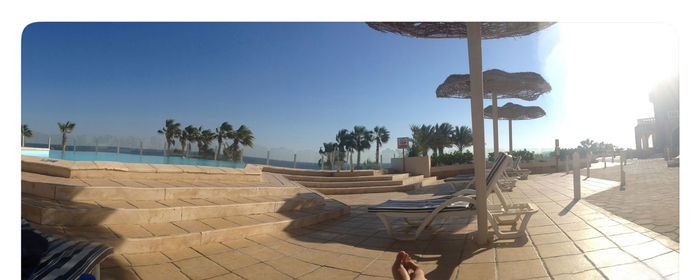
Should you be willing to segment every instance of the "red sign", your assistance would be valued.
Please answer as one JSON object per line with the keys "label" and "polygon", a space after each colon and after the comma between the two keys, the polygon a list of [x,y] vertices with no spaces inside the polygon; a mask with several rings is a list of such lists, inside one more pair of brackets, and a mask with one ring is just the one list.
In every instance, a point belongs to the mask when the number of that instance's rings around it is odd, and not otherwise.
{"label": "red sign", "polygon": [[397,138],[398,145],[398,149],[408,149],[409,147],[409,139],[411,138],[405,137],[400,137],[402,138]]}

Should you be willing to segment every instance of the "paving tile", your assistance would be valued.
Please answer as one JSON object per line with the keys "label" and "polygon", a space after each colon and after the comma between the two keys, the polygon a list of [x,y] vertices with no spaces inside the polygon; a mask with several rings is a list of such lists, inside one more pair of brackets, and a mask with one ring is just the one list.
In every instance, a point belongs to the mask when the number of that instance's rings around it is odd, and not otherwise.
{"label": "paving tile", "polygon": [[655,240],[648,242],[634,245],[630,246],[622,247],[623,250],[641,260],[645,260],[651,258],[664,254],[671,252],[671,250]]}
{"label": "paving tile", "polygon": [[589,270],[584,272],[565,274],[554,275],[552,279],[559,280],[593,280],[604,279],[604,277],[601,273],[596,270]]}
{"label": "paving tile", "polygon": [[141,279],[166,280],[188,280],[189,278],[182,274],[176,266],[171,263],[164,264],[154,265],[134,267],[132,268]]}
{"label": "paving tile", "polygon": [[621,247],[639,244],[654,240],[640,233],[634,232],[630,232],[632,233],[628,233],[610,236],[608,237],[615,243]]}
{"label": "paving tile", "polygon": [[292,279],[292,278],[276,270],[272,267],[264,263],[258,263],[253,265],[241,268],[234,270],[234,274],[235,273],[241,276],[246,279]]}
{"label": "paving tile", "polygon": [[368,275],[388,277],[393,277],[390,269],[394,262],[394,261],[390,260],[386,260],[378,259],[373,261],[370,265],[365,268],[362,272],[363,275]]}
{"label": "paving tile", "polygon": [[606,267],[601,269],[604,275],[610,279],[628,279],[632,280],[657,279],[661,279],[661,276],[651,269],[639,262],[608,267]]}
{"label": "paving tile", "polygon": [[195,220],[185,220],[183,221],[178,221],[172,222],[172,223],[188,232],[195,233],[205,231],[212,230],[213,228],[199,221]]}
{"label": "paving tile", "polygon": [[184,248],[180,249],[170,250],[160,252],[173,261],[177,261],[201,256],[198,252],[190,248]]}
{"label": "paving tile", "polygon": [[391,280],[394,278],[392,277],[383,277],[367,275],[361,275],[354,279],[357,280]]}
{"label": "paving tile", "polygon": [[237,249],[240,248],[256,245],[256,243],[247,239],[236,239],[234,240],[222,241],[221,243],[231,248]]}
{"label": "paving tile", "polygon": [[244,279],[240,277],[233,273],[230,273],[226,274],[207,279],[209,280],[242,280]]}
{"label": "paving tile", "polygon": [[373,259],[344,254],[329,260],[326,265],[332,267],[358,272],[362,272],[373,260]]}
{"label": "paving tile", "polygon": [[573,240],[581,240],[593,238],[603,236],[600,232],[594,229],[582,229],[584,230],[579,230],[569,231],[565,233]]}
{"label": "paving tile", "polygon": [[297,278],[314,270],[319,268],[319,266],[305,262],[299,260],[291,257],[282,257],[265,262],[279,271],[285,274],[294,278]]}
{"label": "paving tile", "polygon": [[562,243],[557,243],[538,245],[536,247],[538,251],[541,258],[557,257],[558,256],[573,255],[582,253],[575,245],[573,242],[560,242]]}
{"label": "paving tile", "polygon": [[564,233],[550,233],[548,234],[536,235],[529,237],[531,238],[533,243],[538,245],[562,242],[571,241]]}
{"label": "paving tile", "polygon": [[278,252],[276,252],[264,246],[260,245],[256,245],[254,246],[246,247],[237,249],[238,251],[250,256],[260,261],[266,261],[278,258],[285,256]]}
{"label": "paving tile", "polygon": [[507,280],[508,279],[524,279],[538,277],[544,277],[548,276],[548,275],[540,259],[535,260],[520,261],[512,262],[508,262],[498,263],[497,268],[499,279]]}
{"label": "paving tile", "polygon": [[517,261],[529,260],[534,259],[539,259],[537,252],[533,246],[525,246],[521,247],[501,248],[496,248],[496,261],[500,263],[502,262]]}
{"label": "paving tile", "polygon": [[561,256],[549,258],[544,258],[543,260],[547,268],[552,275],[564,274],[577,273],[583,272],[587,270],[594,269],[594,267],[588,259],[582,254],[574,255]]}
{"label": "paving tile", "polygon": [[664,276],[669,276],[678,273],[679,269],[679,254],[674,251],[668,253],[649,259],[645,260],[644,263],[645,263],[660,274]]}
{"label": "paving tile", "polygon": [[474,263],[472,264],[460,264],[456,279],[458,280],[477,279],[489,280],[490,279],[496,279],[496,263]]}
{"label": "paving tile", "polygon": [[156,236],[164,236],[180,234],[185,234],[188,232],[170,223],[158,223],[156,224],[145,224],[141,226],[151,233]]}
{"label": "paving tile", "polygon": [[226,252],[232,250],[230,248],[221,243],[209,243],[201,245],[193,246],[191,248],[204,255],[212,255],[221,253]]}
{"label": "paving tile", "polygon": [[557,233],[562,231],[555,225],[548,225],[546,226],[542,226],[534,227],[530,226],[525,230],[531,235],[535,235],[551,233]]}
{"label": "paving tile", "polygon": [[138,225],[120,224],[115,224],[107,226],[118,236],[126,238],[135,238],[152,237],[153,235]]}
{"label": "paving tile", "polygon": [[145,253],[125,254],[122,255],[128,260],[131,265],[136,266],[149,265],[166,263],[171,260],[159,252],[155,252],[153,253]]}
{"label": "paving tile", "polygon": [[584,254],[599,268],[631,263],[638,261],[630,255],[617,248],[609,248],[611,249],[606,249],[589,252]]}
{"label": "paving tile", "polygon": [[299,279],[304,280],[325,280],[329,279],[346,280],[351,280],[356,278],[359,273],[346,270],[338,269],[327,267],[322,267],[314,271],[299,278]]}
{"label": "paving tile", "polygon": [[260,262],[259,261],[247,255],[237,251],[228,251],[223,253],[211,255],[207,255],[208,258],[227,269],[232,271],[239,268],[252,265]]}
{"label": "paving tile", "polygon": [[612,248],[616,248],[616,245],[611,241],[605,237],[598,237],[596,238],[581,240],[574,241],[575,244],[585,252],[605,249]]}
{"label": "paving tile", "polygon": [[[318,250],[312,249],[306,249],[300,251],[293,254],[292,257],[296,258],[300,260],[312,263],[319,265],[325,265],[334,259],[340,256],[340,254]],[[395,259],[396,253],[392,253]]]}
{"label": "paving tile", "polygon": [[198,257],[194,258],[188,259],[173,262],[174,264],[180,268],[181,272],[188,276],[191,279],[203,279],[210,278],[215,276],[222,275],[229,273],[229,271],[210,260],[204,257]]}

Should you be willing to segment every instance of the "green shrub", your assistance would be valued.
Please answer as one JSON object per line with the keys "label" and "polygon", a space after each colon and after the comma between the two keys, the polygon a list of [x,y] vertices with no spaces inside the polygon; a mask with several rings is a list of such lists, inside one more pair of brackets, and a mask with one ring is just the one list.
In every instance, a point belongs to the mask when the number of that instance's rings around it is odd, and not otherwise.
{"label": "green shrub", "polygon": [[520,150],[514,151],[511,155],[514,157],[522,157],[522,160],[526,162],[529,162],[535,159],[535,155],[534,151],[529,151],[526,149],[522,149],[524,150]]}
{"label": "green shrub", "polygon": [[457,151],[450,153],[444,153],[435,157],[431,157],[431,166],[433,166],[463,164],[471,163],[473,160],[473,154],[467,150],[461,153]]}

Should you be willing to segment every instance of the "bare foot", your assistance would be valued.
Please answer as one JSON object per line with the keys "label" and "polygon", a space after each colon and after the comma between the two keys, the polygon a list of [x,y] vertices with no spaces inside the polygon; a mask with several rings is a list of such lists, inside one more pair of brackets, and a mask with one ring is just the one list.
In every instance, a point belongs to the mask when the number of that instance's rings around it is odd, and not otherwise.
{"label": "bare foot", "polygon": [[397,255],[395,262],[392,266],[392,274],[395,280],[427,280],[424,275],[423,270],[418,267],[410,258],[404,251],[400,251]]}

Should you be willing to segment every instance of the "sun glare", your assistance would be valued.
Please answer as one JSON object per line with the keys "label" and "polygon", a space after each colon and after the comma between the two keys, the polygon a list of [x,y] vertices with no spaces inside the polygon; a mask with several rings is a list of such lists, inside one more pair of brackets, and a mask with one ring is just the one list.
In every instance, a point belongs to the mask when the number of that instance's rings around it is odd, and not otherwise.
{"label": "sun glare", "polygon": [[674,30],[663,24],[623,24],[619,23],[603,24],[569,24],[563,23],[560,27],[560,40],[547,59],[547,68],[545,72],[560,76],[563,83],[557,92],[560,108],[554,108],[553,116],[557,121],[558,133],[564,146],[575,146],[580,140],[588,138],[608,142],[624,147],[634,147],[634,127],[638,118],[653,117],[653,107],[648,98],[650,91],[661,81],[677,70],[677,38]]}

